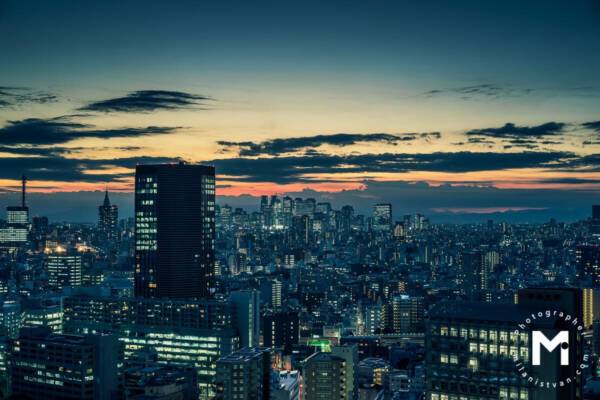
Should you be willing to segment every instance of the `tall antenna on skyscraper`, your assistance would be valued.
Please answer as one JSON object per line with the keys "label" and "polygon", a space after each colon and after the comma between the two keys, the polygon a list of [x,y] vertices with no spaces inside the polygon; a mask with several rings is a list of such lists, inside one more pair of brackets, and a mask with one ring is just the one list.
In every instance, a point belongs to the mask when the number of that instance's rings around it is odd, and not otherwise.
{"label": "tall antenna on skyscraper", "polygon": [[22,177],[22,206],[23,208],[26,207],[26,186],[27,178],[24,174]]}

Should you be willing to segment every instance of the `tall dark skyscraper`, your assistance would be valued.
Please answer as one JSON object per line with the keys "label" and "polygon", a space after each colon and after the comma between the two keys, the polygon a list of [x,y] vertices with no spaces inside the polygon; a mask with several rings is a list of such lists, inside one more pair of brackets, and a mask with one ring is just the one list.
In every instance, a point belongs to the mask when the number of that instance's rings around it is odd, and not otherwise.
{"label": "tall dark skyscraper", "polygon": [[180,163],[179,164],[141,165],[136,166],[135,192],[135,295],[145,297],[194,298],[211,297],[214,277],[215,194],[215,167]]}
{"label": "tall dark skyscraper", "polygon": [[591,233],[595,235],[599,235],[600,237],[600,204],[598,205],[593,205],[592,208],[591,229]]}
{"label": "tall dark skyscraper", "polygon": [[117,233],[118,213],[118,209],[117,205],[112,205],[109,198],[108,191],[106,191],[103,203],[99,208],[98,221],[98,230],[100,235],[103,240],[112,240],[116,239]]}

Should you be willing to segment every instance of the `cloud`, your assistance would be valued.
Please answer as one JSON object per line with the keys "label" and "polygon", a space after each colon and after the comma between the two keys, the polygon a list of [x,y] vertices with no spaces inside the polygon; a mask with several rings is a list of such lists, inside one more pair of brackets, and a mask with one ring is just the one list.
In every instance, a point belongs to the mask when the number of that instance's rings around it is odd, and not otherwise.
{"label": "cloud", "polygon": [[557,168],[561,166],[581,167],[573,163],[579,158],[571,152],[527,152],[513,153],[485,152],[465,152],[444,152],[413,154],[401,153],[366,154],[358,155],[328,155],[322,154],[306,156],[289,156],[269,158],[246,158],[242,157],[216,160],[208,162],[215,165],[219,174],[231,176],[231,180],[255,182],[269,182],[282,183],[323,181],[307,176],[313,174],[362,173],[399,173],[417,171],[459,173],[468,172],[526,168]]}
{"label": "cloud", "polygon": [[457,96],[464,100],[469,100],[477,98],[486,98],[497,99],[507,97],[517,97],[531,94],[535,90],[528,88],[517,89],[510,86],[488,83],[483,83],[481,84],[442,89],[436,89],[430,90],[421,94],[423,96],[429,98],[447,95],[452,95]]}
{"label": "cloud", "polygon": [[496,128],[488,128],[471,130],[466,132],[466,135],[471,136],[481,136],[493,138],[506,139],[540,138],[547,136],[554,136],[563,133],[566,124],[559,122],[550,122],[535,126],[518,126],[513,123],[506,123],[504,126]]}
{"label": "cloud", "polygon": [[239,142],[219,141],[218,144],[227,148],[236,148],[241,156],[277,155],[294,152],[305,149],[314,153],[313,148],[323,145],[328,145],[341,147],[353,145],[359,143],[376,142],[391,145],[397,145],[398,143],[412,141],[420,139],[427,141],[441,138],[440,132],[426,132],[424,133],[406,133],[400,134],[378,133],[365,134],[343,133],[290,138],[281,138],[268,140],[258,143],[249,141]]}
{"label": "cloud", "polygon": [[7,108],[19,106],[28,103],[44,104],[51,103],[58,101],[58,97],[51,93],[43,91],[39,91],[28,88],[22,87],[0,86],[0,108]]}
{"label": "cloud", "polygon": [[145,113],[160,110],[172,110],[192,108],[196,106],[202,105],[204,101],[212,100],[210,97],[177,91],[155,90],[143,90],[130,93],[123,97],[118,97],[110,99],[93,102],[78,109],[83,111],[104,112],[140,112]]}
{"label": "cloud", "polygon": [[172,133],[176,131],[177,127],[162,127],[152,126],[141,128],[131,128],[109,129],[102,130],[94,129],[93,125],[86,124],[72,120],[70,117],[55,117],[57,118],[46,119],[30,118],[22,120],[8,121],[6,125],[0,128],[0,145],[17,146],[27,146],[50,145],[60,144],[69,142],[73,140],[85,138],[99,138],[103,139],[146,136]]}
{"label": "cloud", "polygon": [[583,126],[584,128],[596,131],[598,133],[600,133],[600,121],[590,121],[592,122],[587,122],[582,124],[582,128]]}
{"label": "cloud", "polygon": [[[503,144],[505,149],[516,147],[524,148],[532,150],[540,147],[540,145],[557,144],[561,144],[562,135],[565,131],[567,124],[560,122],[548,122],[543,124],[531,126],[518,126],[513,123],[507,123],[500,127],[469,130],[465,134],[468,138],[468,142],[475,144],[479,143],[493,145],[498,141]],[[547,138],[552,137],[553,141]]]}
{"label": "cloud", "polygon": [[[600,160],[591,156],[578,157],[571,153],[563,152],[482,153],[474,152],[461,152],[449,153],[440,152],[427,154],[398,154],[324,155],[249,158],[243,157],[215,160],[205,162],[216,166],[218,175],[226,175],[228,181],[252,182],[271,182],[281,184],[300,182],[306,183],[329,182],[336,179],[336,173],[361,173],[364,179],[368,179],[369,174],[386,173],[400,173],[414,171],[459,173],[465,172],[528,168],[549,168],[556,169],[565,168],[573,170],[600,168]],[[23,173],[38,181],[101,182],[130,178],[137,163],[149,163],[176,162],[180,159],[165,157],[130,157],[110,159],[92,159],[65,157],[66,153],[55,153],[49,149],[30,154],[23,153],[20,157],[0,157],[0,179],[17,179]],[[132,171],[114,174],[109,170],[116,167],[129,169]],[[324,175],[323,179],[314,175]]]}
{"label": "cloud", "polygon": [[[68,158],[56,155],[49,155],[42,157],[25,156],[21,157],[0,157],[0,179],[18,179],[23,174],[27,175],[31,180],[42,181],[77,182],[109,182],[132,177],[133,170],[137,164],[157,163],[178,162],[178,158],[158,157],[131,157],[111,159],[90,159]],[[132,172],[118,173],[109,172],[109,168],[119,167],[131,169]],[[106,173],[98,172],[90,173],[89,170],[94,171],[106,170]]]}

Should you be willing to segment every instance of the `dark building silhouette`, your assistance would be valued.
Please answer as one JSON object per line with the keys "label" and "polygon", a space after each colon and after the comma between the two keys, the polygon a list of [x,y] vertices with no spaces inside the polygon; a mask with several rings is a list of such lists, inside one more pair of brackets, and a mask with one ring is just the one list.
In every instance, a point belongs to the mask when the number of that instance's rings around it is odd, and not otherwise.
{"label": "dark building silhouette", "polygon": [[582,280],[596,285],[600,285],[600,245],[596,244],[584,244],[576,247],[577,272],[578,278]]}
{"label": "dark building silhouette", "polygon": [[218,360],[216,364],[216,386],[217,390],[216,400],[270,400],[270,384],[271,380],[270,355],[269,349],[263,348],[255,348],[245,347]]}
{"label": "dark building silhouette", "polygon": [[22,328],[18,340],[13,341],[11,363],[11,383],[13,395],[34,399],[61,400],[109,400],[116,398],[118,386],[118,368],[120,348],[116,337],[111,335],[89,335],[83,336],[56,334],[48,327]]}
{"label": "dark building silhouette", "polygon": [[214,167],[179,163],[180,164],[140,165],[136,166],[135,192],[135,295],[146,297],[191,298],[205,298],[211,296],[214,278],[215,193],[215,174]]}
{"label": "dark building silhouette", "polygon": [[283,311],[269,312],[263,316],[263,339],[265,347],[282,347],[284,351],[288,355],[292,350],[293,346],[299,344],[299,317],[297,311],[287,310],[281,310]]}
{"label": "dark building silhouette", "polygon": [[98,232],[101,240],[113,240],[117,239],[118,211],[118,205],[112,205],[109,198],[108,191],[106,191],[103,203],[99,208],[98,221]]}
{"label": "dark building silhouette", "polygon": [[304,399],[309,400],[318,400],[333,399],[348,400],[348,387],[349,383],[346,374],[346,361],[343,357],[338,357],[330,353],[315,353],[304,361]]}
{"label": "dark building silhouette", "polygon": [[591,233],[595,235],[600,235],[600,204],[598,205],[592,205],[592,210],[591,229]]}

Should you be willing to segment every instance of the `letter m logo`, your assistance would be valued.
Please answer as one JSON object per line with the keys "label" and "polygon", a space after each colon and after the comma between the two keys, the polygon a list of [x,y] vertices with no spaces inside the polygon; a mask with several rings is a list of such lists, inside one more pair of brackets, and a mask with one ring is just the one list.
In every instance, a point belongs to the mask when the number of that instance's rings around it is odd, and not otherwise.
{"label": "letter m logo", "polygon": [[553,352],[556,348],[560,346],[560,352],[561,365],[565,366],[569,364],[569,331],[561,331],[550,340],[540,331],[532,331],[532,363],[535,367],[540,365],[540,358],[541,345],[549,352]]}

